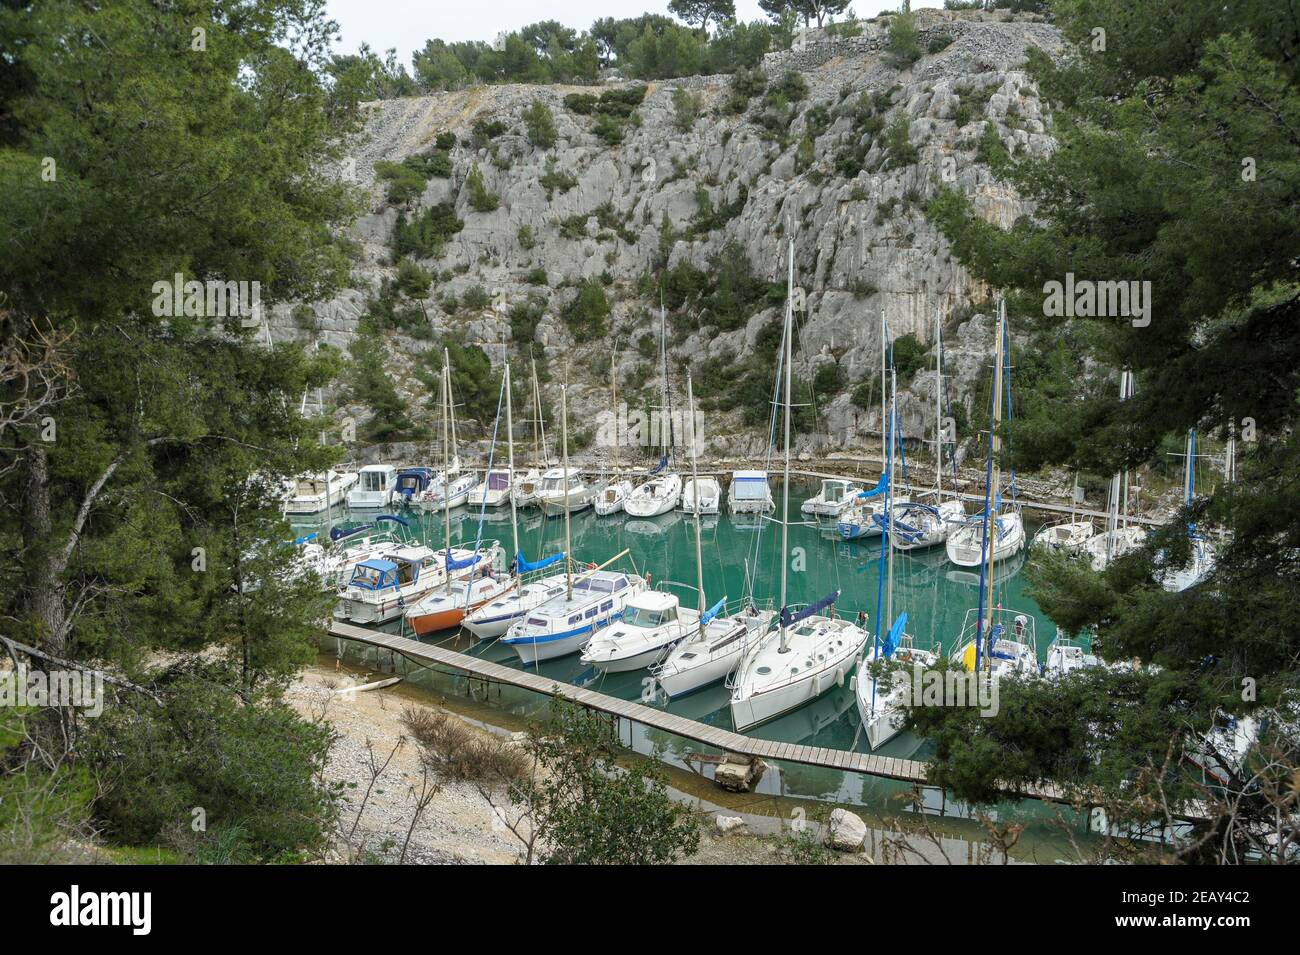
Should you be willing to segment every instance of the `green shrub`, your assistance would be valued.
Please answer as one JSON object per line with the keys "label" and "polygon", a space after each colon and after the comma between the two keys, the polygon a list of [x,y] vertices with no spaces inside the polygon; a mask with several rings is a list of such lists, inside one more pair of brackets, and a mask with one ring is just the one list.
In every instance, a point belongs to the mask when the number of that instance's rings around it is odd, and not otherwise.
{"label": "green shrub", "polygon": [[432,275],[413,261],[404,258],[398,261],[396,283],[398,289],[404,294],[412,298],[422,298],[428,293],[432,280]]}
{"label": "green shrub", "polygon": [[530,225],[522,223],[518,230],[517,235],[518,240],[522,248],[526,251],[532,250],[536,244],[534,233]]}
{"label": "green shrub", "polygon": [[901,68],[908,66],[921,58],[920,35],[915,23],[915,16],[910,11],[900,13],[890,19],[885,48],[895,66]]}
{"label": "green shrub", "polygon": [[466,178],[465,185],[469,192],[469,201],[472,208],[477,212],[484,213],[495,211],[499,206],[499,196],[487,189],[483,176],[477,164],[474,164]]}
{"label": "green shrub", "polygon": [[674,111],[674,121],[678,130],[683,133],[689,132],[693,127],[700,111],[700,100],[698,96],[694,96],[678,86],[672,93],[672,103]]}
{"label": "green shrub", "polygon": [[525,300],[516,302],[511,305],[509,313],[512,340],[517,343],[524,344],[535,341],[537,327],[544,314],[544,302],[541,298],[531,295]]}
{"label": "green shrub", "polygon": [[624,137],[623,126],[616,118],[607,114],[601,114],[597,119],[592,129],[593,134],[610,146],[622,143]]}
{"label": "green shrub", "polygon": [[529,140],[535,146],[542,149],[548,149],[555,145],[557,138],[557,132],[553,116],[550,109],[539,100],[534,100],[523,114]]}
{"label": "green shrub", "polygon": [[472,285],[462,294],[460,302],[461,307],[468,310],[479,310],[486,309],[491,303],[491,298],[488,292],[480,285]]}
{"label": "green shrub", "polygon": [[779,94],[788,102],[795,102],[805,99],[808,94],[808,86],[802,74],[796,71],[787,71],[780,80],[773,83],[768,89],[768,95]]}
{"label": "green shrub", "polygon": [[435,144],[438,149],[448,152],[457,145],[457,137],[453,132],[445,131],[437,136],[435,140]]}
{"label": "green shrub", "polygon": [[548,276],[545,268],[539,266],[533,268],[527,273],[526,280],[529,284],[538,285],[547,285],[548,281]]}
{"label": "green shrub", "polygon": [[545,188],[549,200],[557,189],[562,195],[577,185],[577,179],[571,174],[559,170],[553,157],[548,162],[543,174],[539,179],[539,183]]}
{"label": "green shrub", "polygon": [[587,342],[601,337],[606,334],[610,306],[604,290],[599,281],[589,279],[580,285],[577,297],[565,310],[563,316],[566,325],[577,342]]}
{"label": "green shrub", "polygon": [[900,109],[885,131],[886,164],[888,168],[900,168],[915,164],[919,159],[919,149],[910,143],[910,123],[904,113]]}
{"label": "green shrub", "polygon": [[441,203],[427,209],[413,221],[407,222],[404,213],[399,213],[395,231],[395,251],[398,256],[412,256],[420,258],[437,258],[443,253],[446,242],[463,228],[464,222],[455,216],[454,208],[448,203]]}

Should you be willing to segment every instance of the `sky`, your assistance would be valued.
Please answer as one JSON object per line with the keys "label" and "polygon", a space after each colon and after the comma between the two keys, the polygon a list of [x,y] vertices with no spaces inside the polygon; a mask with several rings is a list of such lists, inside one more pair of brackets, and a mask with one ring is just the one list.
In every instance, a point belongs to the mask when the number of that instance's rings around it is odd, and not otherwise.
{"label": "sky", "polygon": [[[539,20],[554,19],[581,31],[600,17],[634,17],[646,12],[667,14],[667,0],[552,0],[548,4],[531,0],[491,0],[487,2],[455,2],[419,0],[326,0],[328,15],[340,24],[341,38],[337,52],[354,52],[363,41],[380,53],[396,47],[400,61],[410,70],[412,52],[423,47],[426,39],[439,38],[449,41],[490,40],[500,31],[509,32]],[[886,8],[897,9],[902,0],[854,0],[852,7],[859,17],[869,17]],[[737,16],[742,22],[765,18],[756,0],[736,0]],[[913,7],[942,6],[942,0],[914,0]]]}

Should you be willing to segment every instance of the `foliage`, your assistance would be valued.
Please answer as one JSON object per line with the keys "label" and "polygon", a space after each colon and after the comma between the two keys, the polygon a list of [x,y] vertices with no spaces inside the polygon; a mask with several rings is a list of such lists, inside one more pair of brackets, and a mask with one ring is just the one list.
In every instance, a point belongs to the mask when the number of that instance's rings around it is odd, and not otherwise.
{"label": "foliage", "polygon": [[524,112],[523,116],[529,140],[533,145],[541,149],[548,149],[555,145],[557,138],[557,132],[552,113],[548,106],[539,100],[534,100]]}
{"label": "foliage", "polygon": [[542,768],[535,778],[510,788],[513,801],[526,805],[546,853],[542,860],[550,864],[664,864],[697,851],[700,831],[689,807],[672,802],[663,771],[656,763],[638,760],[630,765],[620,765],[619,759],[625,752],[600,716],[556,697],[552,699],[549,724],[530,729],[527,750]]}
{"label": "foliage", "polygon": [[482,174],[477,164],[474,164],[466,178],[465,185],[469,195],[469,203],[475,211],[483,213],[495,211],[499,206],[499,196],[487,188]]}
{"label": "foliage", "polygon": [[905,113],[900,109],[885,130],[884,140],[886,153],[886,168],[902,168],[917,163],[919,159],[919,150],[910,141],[910,124]]}
{"label": "foliage", "polygon": [[428,294],[432,280],[432,275],[417,264],[408,259],[401,259],[398,263],[396,283],[398,289],[401,293],[410,297],[422,297]]}
{"label": "foliage", "polygon": [[394,232],[394,251],[396,255],[432,259],[442,256],[447,241],[460,232],[464,225],[463,221],[456,217],[454,207],[449,203],[439,203],[424,210],[416,219],[408,222],[404,213],[399,212]]}
{"label": "foliage", "polygon": [[[160,707],[145,699],[128,708],[113,708],[95,723],[88,745],[93,760],[105,767],[104,792],[95,804],[95,813],[110,839],[130,844],[152,844],[171,840],[193,848],[224,838],[223,833],[238,832],[235,846],[226,845],[241,862],[283,861],[304,851],[319,850],[335,815],[335,793],[317,783],[332,739],[329,728],[303,720],[289,705],[270,698],[247,704],[223,685],[230,678],[218,670],[198,666],[183,669],[165,681],[165,704]],[[202,808],[206,830],[203,836],[190,837],[195,808]]]}
{"label": "foliage", "polygon": [[679,87],[675,87],[672,94],[672,101],[674,112],[674,121],[678,130],[683,133],[687,133],[693,128],[700,110],[700,101],[698,96],[693,96],[685,90]]}
{"label": "foliage", "polygon": [[564,309],[563,318],[575,340],[580,343],[589,341],[603,336],[607,330],[607,320],[611,309],[604,290],[600,282],[594,279],[588,279],[579,286],[577,297]]}
{"label": "foliage", "polygon": [[903,11],[891,17],[889,21],[885,48],[893,64],[900,69],[909,66],[921,57],[920,35],[915,23],[915,16],[909,11]]}

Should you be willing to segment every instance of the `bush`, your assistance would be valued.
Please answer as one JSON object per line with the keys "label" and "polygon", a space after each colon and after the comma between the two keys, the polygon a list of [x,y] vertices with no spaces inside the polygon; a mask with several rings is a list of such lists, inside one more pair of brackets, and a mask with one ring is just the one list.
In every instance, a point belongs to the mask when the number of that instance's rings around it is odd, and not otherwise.
{"label": "bush", "polygon": [[529,284],[536,285],[548,285],[548,276],[545,268],[539,266],[533,268],[527,273],[526,280]]}
{"label": "bush", "polygon": [[404,294],[411,298],[422,298],[427,295],[432,281],[432,275],[413,261],[403,258],[398,263],[396,282],[398,289]]}
{"label": "bush", "polygon": [[900,110],[886,129],[885,134],[886,164],[888,168],[900,168],[915,164],[919,159],[919,150],[910,143],[910,124],[905,114]]}
{"label": "bush", "polygon": [[577,185],[576,177],[569,173],[560,171],[553,158],[548,162],[543,174],[538,181],[546,190],[548,200],[552,198],[553,192],[558,190],[562,195]]}
{"label": "bush", "polygon": [[599,281],[589,279],[580,285],[577,297],[565,310],[563,317],[566,325],[577,342],[587,342],[603,336],[607,330],[607,319],[610,312],[610,306],[604,290]]}
{"label": "bush", "polygon": [[398,256],[413,256],[421,258],[436,258],[441,256],[447,241],[463,228],[464,222],[455,216],[454,208],[448,203],[441,203],[427,209],[415,220],[407,222],[404,213],[399,213],[395,231],[395,251]]}
{"label": "bush", "polygon": [[808,93],[807,83],[802,74],[796,71],[787,71],[781,79],[770,86],[767,91],[768,95],[778,94],[789,102],[795,102],[805,99]]}
{"label": "bush", "polygon": [[532,250],[536,244],[536,240],[531,226],[527,224],[521,224],[517,233],[517,237],[521,247],[526,251]]}
{"label": "bush", "polygon": [[913,63],[921,57],[920,36],[915,23],[914,15],[910,11],[900,13],[890,19],[885,47],[895,67],[903,68]]}
{"label": "bush", "polygon": [[553,116],[550,109],[539,100],[534,100],[523,114],[529,140],[535,146],[541,149],[548,149],[555,145],[557,138],[557,132]]}
{"label": "bush", "polygon": [[623,125],[615,118],[606,114],[602,114],[597,118],[592,130],[593,134],[610,146],[621,144],[624,137]]}
{"label": "bush", "polygon": [[730,85],[732,95],[748,100],[763,93],[766,88],[767,82],[766,76],[760,67],[739,70],[733,75]]}
{"label": "bush", "polygon": [[448,152],[457,145],[457,138],[455,134],[449,131],[445,131],[436,137],[435,144],[438,149]]}
{"label": "bush", "polygon": [[335,794],[318,783],[331,742],[329,727],[308,722],[287,705],[272,699],[245,706],[234,692],[198,676],[185,676],[168,688],[165,707],[143,706],[133,712],[120,708],[109,709],[94,727],[91,747],[110,772],[107,788],[95,805],[97,815],[112,840],[133,844],[157,844],[181,831],[189,838],[193,808],[204,808],[208,830],[201,842],[222,840],[225,852],[244,862],[287,860],[302,852],[321,848],[335,816]]}
{"label": "bush", "polygon": [[673,89],[672,100],[674,112],[674,122],[679,131],[683,133],[689,132],[693,127],[699,114],[700,104],[699,96],[693,96],[683,89],[678,87]]}
{"label": "bush", "polygon": [[495,211],[499,206],[499,198],[497,194],[492,192],[487,189],[483,176],[477,164],[474,164],[466,178],[465,185],[469,193],[469,204],[476,212],[485,213]]}

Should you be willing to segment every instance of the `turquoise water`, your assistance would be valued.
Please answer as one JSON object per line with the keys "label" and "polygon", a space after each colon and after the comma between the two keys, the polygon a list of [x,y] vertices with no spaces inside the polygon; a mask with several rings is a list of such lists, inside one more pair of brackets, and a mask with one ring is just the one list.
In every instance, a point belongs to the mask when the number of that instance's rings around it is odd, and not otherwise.
{"label": "turquoise water", "polygon": [[[600,563],[627,549],[621,568],[652,576],[652,586],[676,592],[689,607],[697,601],[693,518],[680,511],[641,521],[622,514],[599,518],[589,509],[570,518],[574,559]],[[852,618],[865,609],[870,631],[875,632],[881,541],[842,542],[830,524],[798,523],[789,527],[788,603],[806,603],[840,589],[837,613]],[[908,612],[908,629],[921,649],[941,644],[945,652],[953,649],[968,609],[978,606],[978,574],[952,566],[942,546],[894,556],[893,612]],[[733,517],[725,513],[701,518],[704,585],[709,606],[725,595],[732,602],[748,595],[751,582],[756,600],[777,602],[780,589],[780,523]],[[863,751],[868,750],[847,681],[806,706],[750,731],[750,735],[780,741]],[[641,699],[647,671],[605,674],[583,665],[575,654],[542,664],[540,674],[626,699]],[[1024,591],[1024,553],[996,567],[995,604],[1035,617],[1040,660],[1056,629]],[[530,561],[563,550],[564,528],[562,518],[545,519],[536,508],[520,511],[520,547]],[[730,730],[729,691],[720,683],[666,705],[669,712]],[[512,666],[521,665],[513,651],[493,641],[480,642],[450,631],[426,640]],[[415,536],[436,547],[443,545],[443,515],[406,512]],[[485,512],[481,537],[500,540],[507,552],[511,546],[510,512],[508,507]],[[451,513],[453,542],[475,539],[479,529],[479,509],[462,507]],[[904,732],[880,749],[882,755],[925,756],[924,741]],[[798,505],[817,491],[817,481],[791,481],[791,513],[802,522]],[[328,521],[294,523],[300,534],[367,514],[332,513]],[[1026,512],[1026,532],[1031,537],[1037,525]],[[780,482],[774,480],[774,494],[780,509]],[[384,628],[399,632],[400,621]],[[648,705],[665,706],[662,697]]]}

